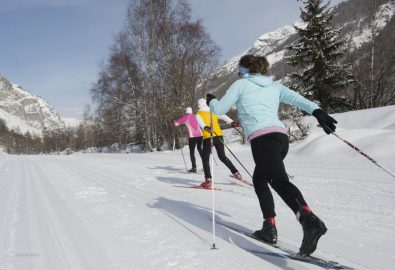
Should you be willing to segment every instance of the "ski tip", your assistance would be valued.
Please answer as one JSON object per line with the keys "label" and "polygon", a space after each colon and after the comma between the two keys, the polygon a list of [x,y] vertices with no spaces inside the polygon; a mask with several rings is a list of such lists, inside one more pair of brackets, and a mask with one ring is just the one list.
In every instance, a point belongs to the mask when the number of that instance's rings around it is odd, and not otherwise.
{"label": "ski tip", "polygon": [[296,253],[293,255],[291,255],[295,258],[308,259],[310,258],[310,254],[303,254],[299,252],[297,253]]}
{"label": "ski tip", "polygon": [[237,178],[233,175],[229,175],[229,176],[242,183],[243,183],[248,186],[253,187],[253,184],[250,182],[244,179],[241,179],[241,180]]}
{"label": "ski tip", "polygon": [[[206,190],[211,191],[212,189],[211,187],[209,188],[196,185],[192,186],[175,185],[173,185],[174,187],[183,188],[197,189],[202,190]],[[218,188],[214,188],[215,191],[222,191],[233,192],[233,190]]]}

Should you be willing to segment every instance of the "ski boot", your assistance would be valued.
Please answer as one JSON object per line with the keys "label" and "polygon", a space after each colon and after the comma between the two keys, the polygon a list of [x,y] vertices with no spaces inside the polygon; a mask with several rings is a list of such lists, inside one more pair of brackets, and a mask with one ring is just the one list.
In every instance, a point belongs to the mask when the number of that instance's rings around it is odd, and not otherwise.
{"label": "ski boot", "polygon": [[299,250],[301,256],[308,256],[313,253],[316,249],[318,241],[322,235],[326,233],[327,229],[323,221],[316,216],[307,206],[305,206],[299,210],[297,215],[298,219],[302,226],[303,230],[303,238],[301,246]]}
{"label": "ski boot", "polygon": [[190,173],[196,173],[197,171],[196,167],[193,167],[189,170],[187,171]]}
{"label": "ski boot", "polygon": [[205,178],[205,181],[199,186],[206,189],[207,189],[211,188],[211,178]]}
{"label": "ski boot", "polygon": [[275,245],[277,242],[277,231],[274,218],[264,219],[262,230],[258,230],[253,233],[253,237],[254,237],[264,242]]}
{"label": "ski boot", "polygon": [[235,172],[233,175],[233,177],[241,181],[243,180],[243,179],[240,173],[239,172]]}

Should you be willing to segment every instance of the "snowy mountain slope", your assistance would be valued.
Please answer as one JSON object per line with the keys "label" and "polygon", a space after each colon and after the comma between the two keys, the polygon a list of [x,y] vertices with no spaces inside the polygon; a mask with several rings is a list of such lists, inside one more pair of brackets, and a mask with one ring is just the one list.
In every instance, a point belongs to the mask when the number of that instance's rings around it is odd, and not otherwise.
{"label": "snowy mountain slope", "polygon": [[[151,269],[222,270],[259,269],[318,270],[323,268],[285,259],[278,256],[278,250],[262,245],[220,226],[216,227],[216,250],[212,250],[212,225],[210,220],[212,200],[211,192],[204,190],[182,189],[173,186],[199,184],[203,179],[203,174],[186,174],[181,152],[166,151],[140,154],[93,154],[62,156],[14,156],[0,153],[0,269],[60,269],[104,269]],[[292,180],[302,191],[311,208],[324,220],[329,231],[320,241],[316,255],[340,262],[360,270],[383,269],[392,269],[395,262],[395,230],[395,180],[340,141],[314,126],[311,134],[304,142],[292,145],[285,161],[288,173],[294,176]],[[395,128],[387,128],[395,123],[395,105],[370,110],[336,114],[335,118],[339,121],[338,134],[356,145],[394,172]],[[234,192],[220,191],[215,192],[216,218],[253,231],[262,225],[262,218],[254,190],[234,182],[223,164],[217,164],[213,174],[218,188],[229,189]],[[275,193],[279,239],[298,248],[302,238],[302,231],[293,214]],[[251,173],[254,166],[249,146],[233,143],[228,146]],[[264,254],[254,255],[230,243],[230,239],[239,246],[262,250]],[[227,154],[244,175],[249,178],[229,153]]]}
{"label": "snowy mountain slope", "polygon": [[24,90],[19,86],[11,83],[4,77],[0,74],[0,117],[5,120],[8,127],[15,130],[19,130],[22,134],[28,131],[37,135],[41,135],[43,130],[45,129],[49,131],[62,130],[66,129],[64,123],[52,106],[48,104],[45,100],[39,97],[35,96]]}
{"label": "snowy mountain slope", "polygon": [[[284,54],[284,50],[274,52],[274,49],[284,44],[290,36],[296,33],[294,26],[284,26],[274,31],[263,34],[253,45],[251,48],[239,55],[231,59],[217,70],[216,75],[218,76],[225,75],[230,72],[234,72],[237,68],[238,62],[241,56],[248,53],[255,54],[261,54],[267,56],[270,63],[272,65],[281,60]],[[299,27],[303,27],[302,23],[296,22],[295,25]]]}
{"label": "snowy mountain slope", "polygon": [[5,121],[6,124],[9,129],[16,131],[19,133],[24,134],[28,132],[37,136],[41,136],[42,132],[41,130],[31,126],[28,124],[23,120],[17,116],[14,115],[7,112],[2,109],[0,109],[0,118]]}
{"label": "snowy mountain slope", "polygon": [[[351,50],[359,49],[364,43],[368,42],[372,35],[372,24],[366,22],[367,17],[361,17],[356,20],[349,23],[350,24],[357,25],[356,31],[352,33],[345,34],[345,38]],[[375,14],[376,19],[374,23],[375,31],[380,32],[388,23],[394,15],[395,11],[395,1],[390,1],[387,3],[382,4],[384,5],[379,6],[376,15]]]}
{"label": "snowy mountain slope", "polygon": [[[285,56],[289,54],[286,47],[292,44],[297,38],[296,32],[293,26],[285,26],[274,31],[264,34],[249,48],[239,55],[230,59],[215,72],[210,80],[211,92],[216,92],[217,96],[222,96],[225,91],[234,81],[238,79],[237,67],[240,57],[248,53],[263,55],[267,57],[271,67],[271,74],[278,79],[283,79],[288,73],[292,72],[292,67],[286,64]],[[341,29],[339,38],[343,38],[346,42],[346,51],[364,54],[362,46],[368,43],[372,32],[372,25],[369,12],[372,12],[369,7],[368,0],[347,0],[335,7],[337,16],[334,16],[333,25],[335,29]],[[383,0],[378,2],[378,6],[376,14],[375,27],[376,35],[378,35],[388,27],[393,27],[388,23],[394,18],[395,6],[395,0]],[[304,24],[297,22],[294,24],[302,28]],[[393,29],[388,32],[395,34]]]}
{"label": "snowy mountain slope", "polygon": [[[234,57],[228,61],[222,66],[218,68],[210,81],[210,84],[212,87],[211,91],[220,93],[230,86],[234,81],[238,79],[237,70],[239,60],[241,56],[247,54],[247,53],[265,55],[271,65],[273,65],[282,60],[285,54],[285,45],[289,38],[295,34],[296,32],[293,26],[285,26],[274,31],[267,33],[263,35],[255,42],[251,48],[239,55]],[[299,27],[304,27],[300,22],[294,23]]]}
{"label": "snowy mountain slope", "polygon": [[70,118],[62,117],[62,120],[65,124],[66,128],[78,128],[79,126],[83,121],[80,119],[74,118]]}

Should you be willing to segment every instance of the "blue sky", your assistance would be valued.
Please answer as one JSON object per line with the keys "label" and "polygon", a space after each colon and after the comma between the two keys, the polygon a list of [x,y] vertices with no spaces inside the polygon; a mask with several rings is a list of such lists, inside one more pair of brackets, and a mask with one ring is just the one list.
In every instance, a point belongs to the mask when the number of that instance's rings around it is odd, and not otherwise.
{"label": "blue sky", "polygon": [[[84,105],[90,103],[89,89],[95,81],[99,63],[106,58],[114,36],[122,27],[124,20],[128,0],[0,0],[0,72],[13,83],[18,84],[27,90],[46,99],[64,117],[81,117]],[[194,18],[202,18],[205,26],[212,38],[222,50],[222,61],[239,54],[251,46],[260,35],[287,24],[291,24],[298,19],[300,3],[295,0],[189,0]],[[337,3],[342,0],[336,0],[331,3]]]}

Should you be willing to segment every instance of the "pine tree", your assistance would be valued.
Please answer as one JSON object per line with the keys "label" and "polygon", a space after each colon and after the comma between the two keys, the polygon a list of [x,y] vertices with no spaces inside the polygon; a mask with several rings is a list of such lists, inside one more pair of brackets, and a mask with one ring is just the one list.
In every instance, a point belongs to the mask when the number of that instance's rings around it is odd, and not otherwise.
{"label": "pine tree", "polygon": [[343,45],[344,41],[337,38],[340,30],[334,30],[331,24],[334,13],[329,7],[330,2],[323,4],[324,0],[301,0],[304,6],[301,10],[301,18],[305,27],[294,26],[300,38],[288,48],[295,53],[287,58],[289,64],[300,68],[301,72],[296,72],[291,75],[293,83],[292,87],[311,100],[318,101],[323,109],[333,112],[337,110],[341,101],[339,91],[347,84],[346,67],[336,62],[344,53]]}

